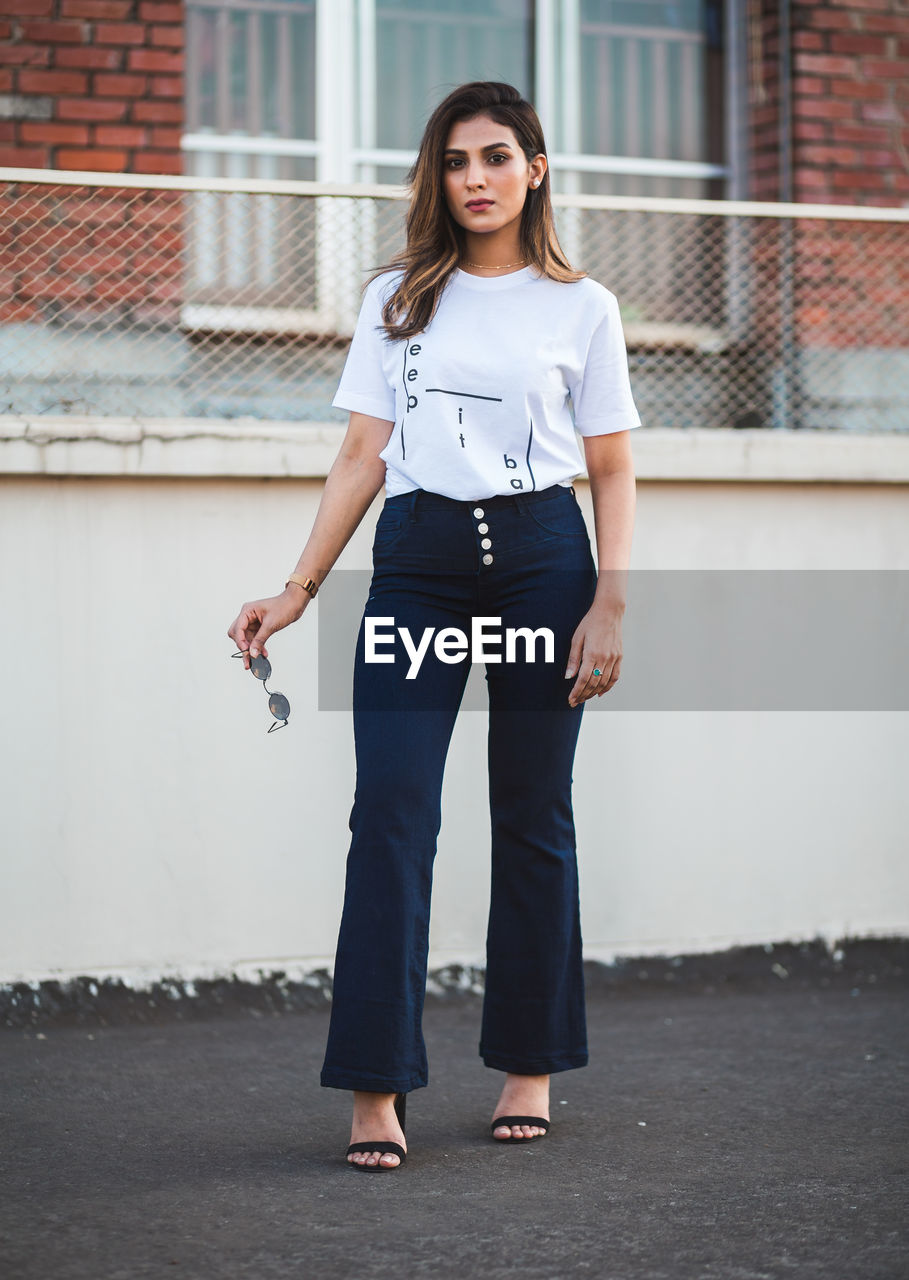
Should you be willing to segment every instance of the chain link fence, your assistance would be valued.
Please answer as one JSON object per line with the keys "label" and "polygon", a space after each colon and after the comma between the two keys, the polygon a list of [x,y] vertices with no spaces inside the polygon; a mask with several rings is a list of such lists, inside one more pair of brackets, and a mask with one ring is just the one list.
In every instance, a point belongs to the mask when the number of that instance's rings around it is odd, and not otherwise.
{"label": "chain link fence", "polygon": [[[361,285],[403,245],[406,193],[400,187],[344,187],[308,182],[236,181],[0,169],[0,412],[25,416],[70,414],[125,418],[249,419],[346,424],[348,414],[330,407],[359,309]],[[559,238],[568,259],[614,292],[620,303],[635,397],[644,427],[761,428],[891,431],[909,430],[908,210],[556,195],[554,200]]]}

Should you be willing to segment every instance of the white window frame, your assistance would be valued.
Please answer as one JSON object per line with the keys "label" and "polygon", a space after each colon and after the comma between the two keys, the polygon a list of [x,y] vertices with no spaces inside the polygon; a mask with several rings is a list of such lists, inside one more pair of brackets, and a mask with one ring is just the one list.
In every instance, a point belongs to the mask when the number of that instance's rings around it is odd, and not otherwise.
{"label": "white window frame", "polygon": [[[317,182],[374,184],[378,165],[411,166],[417,152],[376,147],[376,0],[316,0],[316,141],[184,134],[182,149],[308,155],[315,157]],[[725,178],[729,194],[741,182],[743,89],[735,37],[744,19],[744,0],[724,0],[726,29],[727,152],[731,165],[583,154],[580,150],[581,118],[579,47],[580,0],[536,0],[534,101],[546,136],[558,145],[550,154],[554,192],[579,193],[582,173],[608,173],[695,178]],[[306,316],[306,327],[333,333],[351,333],[359,308],[361,283],[375,259],[369,204],[354,219],[356,200],[343,197],[317,197],[316,229],[316,310]],[[579,211],[563,208],[559,235],[568,257],[577,256]],[[293,312],[287,312],[287,322],[293,330]]]}

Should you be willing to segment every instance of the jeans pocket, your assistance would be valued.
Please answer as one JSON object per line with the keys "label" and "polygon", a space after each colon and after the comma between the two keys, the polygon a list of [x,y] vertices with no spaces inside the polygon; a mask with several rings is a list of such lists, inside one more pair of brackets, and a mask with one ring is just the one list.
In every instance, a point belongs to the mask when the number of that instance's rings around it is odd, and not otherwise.
{"label": "jeans pocket", "polygon": [[529,504],[526,509],[538,528],[551,537],[568,538],[579,538],[589,536],[584,517],[576,498],[566,490],[564,497],[560,496],[543,503]]}
{"label": "jeans pocket", "polygon": [[398,511],[383,509],[375,527],[373,543],[373,549],[383,551],[392,547],[411,527],[413,523],[410,514],[404,511]]}

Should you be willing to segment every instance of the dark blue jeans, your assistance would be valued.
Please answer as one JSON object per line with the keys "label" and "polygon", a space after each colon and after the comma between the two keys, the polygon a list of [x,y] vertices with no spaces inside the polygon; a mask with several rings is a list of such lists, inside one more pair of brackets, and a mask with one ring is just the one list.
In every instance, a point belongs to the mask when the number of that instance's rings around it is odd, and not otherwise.
{"label": "dark blue jeans", "polygon": [[[470,667],[452,632],[446,662],[431,644],[417,670],[395,629],[407,628],[415,646],[428,628],[456,628],[470,640],[472,618],[486,617],[486,651],[507,658],[507,628],[551,631],[553,661],[545,661],[544,636],[537,638],[533,662],[519,637],[509,661],[486,661],[489,707],[488,756],[492,859],[480,1054],[488,1067],[521,1074],[544,1074],[584,1066],[588,1059],[571,773],[583,708],[566,702],[574,681],[564,677],[573,632],[592,602],[597,580],[588,533],[573,490],[558,486],[545,491],[466,502],[419,490],[387,499],[377,525],[373,550],[374,571],[357,642],[353,712],[357,774],[328,1040],[321,1076],[322,1086],[382,1092],[409,1091],[428,1084],[428,1064],[422,1032],[433,865],[441,819],[440,799],[445,759]],[[368,624],[385,634],[386,643],[369,646]]]}

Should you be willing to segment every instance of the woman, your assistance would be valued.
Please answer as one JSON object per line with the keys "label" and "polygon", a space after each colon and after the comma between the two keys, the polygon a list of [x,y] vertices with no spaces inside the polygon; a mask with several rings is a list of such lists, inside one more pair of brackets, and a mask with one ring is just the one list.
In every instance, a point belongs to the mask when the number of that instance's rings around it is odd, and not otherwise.
{"label": "woman", "polygon": [[[404,1098],[429,1080],[421,1024],[425,988],[430,896],[445,756],[469,669],[462,640],[481,617],[487,630],[492,877],[480,1053],[485,1064],[506,1074],[490,1127],[495,1140],[525,1142],[542,1136],[549,1126],[549,1076],[588,1062],[576,858],[571,802],[571,769],[584,702],[611,690],[620,674],[622,618],[636,496],[628,430],[638,425],[616,297],[566,262],[555,235],[544,140],[537,114],[513,87],[479,81],[457,88],[433,111],[411,173],[406,250],[369,280],[334,405],[350,411],[349,427],[328,477],[311,534],[282,595],[245,604],[228,633],[250,661],[274,632],[300,617],[383,485],[387,494],[373,545],[374,571],[357,645],[353,698],[357,776],[323,1085],[354,1091],[349,1163],[366,1170],[397,1168],[405,1159]],[[592,493],[599,573],[571,481],[582,469],[575,430],[582,436]],[[410,652],[395,643],[407,629]]]}

